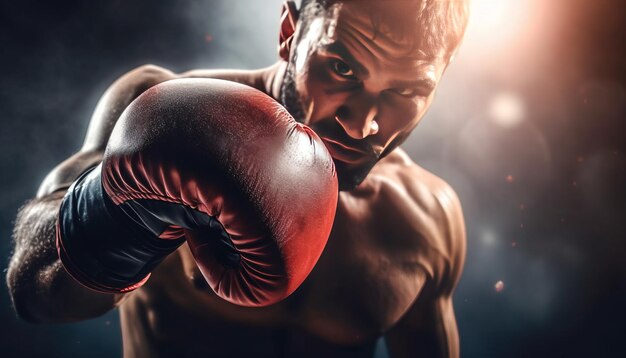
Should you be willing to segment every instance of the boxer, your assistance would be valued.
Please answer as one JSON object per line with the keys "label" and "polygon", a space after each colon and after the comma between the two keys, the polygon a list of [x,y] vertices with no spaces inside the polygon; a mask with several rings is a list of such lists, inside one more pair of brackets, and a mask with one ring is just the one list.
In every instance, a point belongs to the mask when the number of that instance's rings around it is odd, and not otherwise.
{"label": "boxer", "polygon": [[[429,109],[439,82],[461,40],[467,21],[467,0],[304,0],[299,9],[290,1],[283,6],[278,49],[280,60],[270,67],[253,71],[197,70],[177,74],[150,64],[126,73],[107,90],[95,109],[82,149],[49,172],[35,198],[19,210],[14,233],[15,249],[6,278],[17,314],[29,322],[70,322],[95,317],[117,307],[120,312],[125,357],[213,356],[218,357],[351,357],[371,357],[378,337],[384,336],[391,357],[458,357],[460,348],[451,295],[461,275],[465,253],[465,231],[460,201],[446,182],[416,165],[399,147]],[[294,244],[304,236],[304,244],[282,245],[283,240],[269,230],[289,221],[289,205],[301,205],[312,214],[303,219],[321,226],[333,209],[327,163],[299,177],[264,167],[253,183],[242,168],[257,161],[234,159],[239,149],[232,143],[243,143],[246,153],[255,153],[247,129],[277,131],[258,122],[257,107],[240,110],[224,130],[224,108],[236,107],[248,95],[250,86],[282,104],[295,119],[313,130],[311,147],[294,149],[277,139],[263,139],[258,156],[278,159],[277,168],[294,165],[301,149],[312,159],[321,142],[333,160],[340,189],[328,244],[309,275],[307,265],[296,266],[293,254],[314,263],[324,228],[311,235],[295,230]],[[233,196],[236,209],[226,217],[241,216],[236,225],[249,226],[270,221],[252,243],[270,243],[270,253],[250,259],[216,210],[197,210],[221,201],[222,196]],[[238,269],[245,259],[272,270],[260,272],[260,280],[237,279],[245,283],[221,292],[212,273]],[[282,188],[275,181],[298,187],[292,199],[281,198],[282,211],[254,200],[253,188]],[[118,218],[104,220],[95,208],[88,220],[79,219],[81,210],[67,211],[82,202],[86,207],[107,209]],[[197,186],[215,195],[200,203],[196,194],[190,204],[182,199]],[[184,126],[187,120],[216,123],[198,131],[171,129]],[[101,236],[93,228],[123,225],[124,233]],[[248,87],[216,90],[219,80],[237,82]],[[218,150],[214,161],[193,153],[197,148]],[[156,254],[142,249],[148,241],[167,248]],[[217,178],[202,171],[207,161],[223,175]],[[180,143],[184,159],[159,148],[174,147]],[[212,113],[207,117],[202,103],[211,102]],[[277,285],[266,284],[263,278],[276,278]],[[206,245],[207,237],[217,237],[216,244]],[[290,273],[298,271],[297,279],[289,281]],[[133,257],[132,265],[122,257]],[[304,128],[298,135],[309,136]]]}

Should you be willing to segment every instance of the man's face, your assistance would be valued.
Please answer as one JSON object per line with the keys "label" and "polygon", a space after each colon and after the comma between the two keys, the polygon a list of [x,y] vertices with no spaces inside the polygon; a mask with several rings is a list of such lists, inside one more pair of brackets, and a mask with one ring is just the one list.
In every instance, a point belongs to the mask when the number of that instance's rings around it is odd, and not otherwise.
{"label": "man's face", "polygon": [[[362,1],[333,4],[327,14],[314,19],[306,30],[299,29],[299,41],[293,45],[291,58],[283,85],[283,96],[286,107],[298,120],[312,127],[325,143],[336,164],[341,190],[351,190],[363,181],[373,166],[385,155],[400,144],[416,126],[431,104],[436,87],[448,62],[445,49],[425,49],[422,45],[410,46],[412,36],[419,36],[419,26],[415,21],[407,36],[396,36],[385,23],[373,25],[370,7],[376,4]],[[378,7],[374,11],[391,11],[387,19],[399,16],[416,16],[412,9],[402,6],[410,2],[396,0],[385,2],[385,7]]]}

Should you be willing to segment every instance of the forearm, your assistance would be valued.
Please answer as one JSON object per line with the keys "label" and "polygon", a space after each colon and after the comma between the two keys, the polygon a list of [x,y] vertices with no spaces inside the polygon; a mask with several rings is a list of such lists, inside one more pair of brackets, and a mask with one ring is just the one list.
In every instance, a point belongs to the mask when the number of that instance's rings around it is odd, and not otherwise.
{"label": "forearm", "polygon": [[13,233],[15,248],[8,267],[7,282],[16,312],[21,318],[30,322],[68,322],[96,317],[108,311],[118,303],[122,296],[97,293],[82,286],[67,274],[60,261],[57,254],[55,240],[56,233],[55,229],[56,219],[63,192],[57,192],[43,198],[30,201],[18,213]]}

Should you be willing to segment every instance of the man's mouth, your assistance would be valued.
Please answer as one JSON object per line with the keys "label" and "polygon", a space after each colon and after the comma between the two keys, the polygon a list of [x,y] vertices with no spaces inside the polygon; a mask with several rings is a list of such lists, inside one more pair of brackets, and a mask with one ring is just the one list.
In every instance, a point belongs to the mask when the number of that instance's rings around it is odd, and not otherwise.
{"label": "man's mouth", "polygon": [[345,163],[352,164],[356,164],[361,162],[371,155],[370,154],[359,149],[345,145],[338,141],[324,136],[322,136],[321,139],[325,144],[327,148],[333,159],[338,160]]}
{"label": "man's mouth", "polygon": [[359,140],[352,138],[346,134],[344,130],[334,118],[333,119],[321,120],[314,123],[311,127],[323,141],[329,152],[335,161],[339,161],[346,164],[353,165],[357,164],[361,165],[367,162],[376,162],[383,150],[373,146],[365,140]]}

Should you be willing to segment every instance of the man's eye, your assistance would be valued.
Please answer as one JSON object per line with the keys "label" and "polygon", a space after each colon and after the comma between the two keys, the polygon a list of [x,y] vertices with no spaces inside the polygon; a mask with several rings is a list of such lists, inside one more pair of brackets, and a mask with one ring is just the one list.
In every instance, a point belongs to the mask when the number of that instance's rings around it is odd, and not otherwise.
{"label": "man's eye", "polygon": [[342,77],[350,78],[354,77],[354,73],[352,69],[351,69],[349,65],[342,61],[337,59],[333,59],[331,63],[331,69],[338,75]]}
{"label": "man's eye", "polygon": [[417,89],[415,88],[397,88],[393,91],[400,95],[406,97],[414,97],[418,95],[419,94]]}

